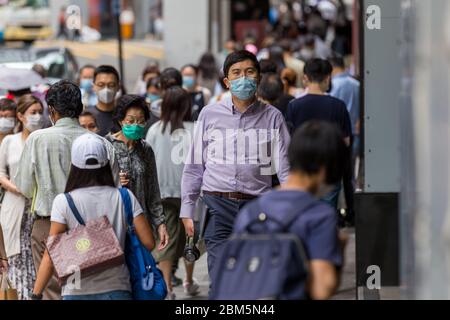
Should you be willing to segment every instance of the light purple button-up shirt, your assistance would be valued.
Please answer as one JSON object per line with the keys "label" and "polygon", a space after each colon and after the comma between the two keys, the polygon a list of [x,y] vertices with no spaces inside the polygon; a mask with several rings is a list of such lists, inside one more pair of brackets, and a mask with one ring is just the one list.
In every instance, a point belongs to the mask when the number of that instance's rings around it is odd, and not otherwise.
{"label": "light purple button-up shirt", "polygon": [[184,167],[181,186],[182,202],[180,218],[193,218],[196,202],[202,191],[231,192],[239,192],[256,196],[268,191],[272,188],[272,175],[276,173],[281,183],[286,181],[289,170],[287,151],[290,140],[290,136],[283,116],[276,108],[258,101],[251,105],[245,113],[240,113],[233,105],[231,97],[207,106],[201,112],[194,131],[193,142]]}

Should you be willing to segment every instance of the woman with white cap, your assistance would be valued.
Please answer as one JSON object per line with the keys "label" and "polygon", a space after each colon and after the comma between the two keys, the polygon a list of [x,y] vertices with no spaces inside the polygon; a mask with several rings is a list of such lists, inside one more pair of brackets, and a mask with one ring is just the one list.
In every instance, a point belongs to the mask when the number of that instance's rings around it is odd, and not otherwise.
{"label": "woman with white cap", "polygon": [[[125,250],[126,229],[124,217],[124,207],[119,190],[115,186],[108,155],[104,140],[94,134],[88,133],[81,136],[74,141],[71,154],[71,167],[69,177],[66,186],[65,193],[69,193],[84,222],[97,219],[105,214],[113,228],[123,250]],[[132,300],[129,272],[126,263],[89,276],[81,277],[81,282],[79,286],[65,285],[62,289],[63,300]],[[73,215],[64,194],[59,194],[54,201],[51,214],[51,221],[50,236],[61,234],[78,226],[78,222]],[[132,192],[128,191],[131,199],[135,230],[142,244],[150,251],[154,248],[155,244],[152,231],[144,215],[141,207]],[[52,262],[47,251],[46,251],[39,269],[32,298],[37,300],[41,299],[43,291],[53,272]]]}
{"label": "woman with white cap", "polygon": [[33,217],[31,213],[31,200],[26,199],[18,190],[12,178],[18,170],[20,158],[26,141],[31,133],[42,128],[44,124],[43,117],[43,106],[40,100],[31,95],[24,95],[18,100],[17,107],[17,117],[19,124],[18,133],[7,136],[3,141],[0,148],[0,183],[5,192],[0,213],[0,225],[3,231],[5,250],[6,256],[0,259],[7,259],[9,266],[7,275],[18,292],[18,297],[21,301],[30,299],[35,278],[35,269],[31,249],[31,232],[33,224]]}

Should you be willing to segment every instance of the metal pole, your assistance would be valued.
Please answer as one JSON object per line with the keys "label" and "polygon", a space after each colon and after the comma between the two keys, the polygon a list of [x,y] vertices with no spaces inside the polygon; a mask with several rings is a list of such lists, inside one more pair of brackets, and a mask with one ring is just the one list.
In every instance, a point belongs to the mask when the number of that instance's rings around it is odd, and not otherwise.
{"label": "metal pole", "polygon": [[125,77],[123,65],[123,50],[122,39],[121,28],[120,19],[121,5],[120,0],[114,0],[113,5],[114,14],[116,18],[117,30],[118,47],[119,55],[119,70],[121,78],[121,82],[125,84]]}

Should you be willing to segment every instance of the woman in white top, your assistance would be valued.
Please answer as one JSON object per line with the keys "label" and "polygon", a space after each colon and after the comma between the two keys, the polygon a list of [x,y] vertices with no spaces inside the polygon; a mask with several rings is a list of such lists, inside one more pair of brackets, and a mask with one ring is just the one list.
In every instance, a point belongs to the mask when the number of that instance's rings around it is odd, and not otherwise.
{"label": "woman in white top", "polygon": [[3,141],[0,150],[0,181],[1,185],[6,191],[0,212],[0,224],[3,232],[5,248],[9,266],[9,277],[18,292],[19,299],[28,300],[31,296],[32,289],[35,277],[35,268],[33,262],[31,250],[31,231],[33,223],[33,218],[31,212],[31,201],[22,196],[17,189],[12,178],[16,174],[25,142],[30,133],[43,127],[43,107],[41,101],[32,95],[25,95],[20,98],[17,104],[17,117],[19,121],[19,133],[7,136]]}
{"label": "woman in white top", "polygon": [[[103,140],[98,136],[92,133],[87,133],[76,139],[72,145],[71,158],[71,167],[65,191],[70,194],[82,218],[86,222],[106,216],[111,224],[122,248],[125,252],[126,228],[124,206],[119,191],[115,186],[111,169],[109,165],[108,152]],[[132,300],[129,271],[125,263],[88,276],[81,276],[80,282],[62,286],[62,300]],[[55,199],[52,206],[50,236],[60,234],[75,228],[79,225],[70,208],[64,194],[59,194]],[[148,250],[153,250],[155,244],[153,234],[141,207],[132,192],[128,190],[131,200],[135,231],[141,242]],[[42,294],[53,273],[53,264],[46,250],[38,272],[33,294],[33,299],[42,299]]]}
{"label": "woman in white top", "polygon": [[[166,225],[170,240],[168,245],[164,250],[153,252],[154,258],[158,261],[168,288],[168,299],[175,299],[172,287],[171,275],[173,262],[178,260],[182,255],[186,240],[183,226],[179,218],[181,203],[181,181],[185,159],[190,148],[194,125],[191,121],[191,114],[192,102],[189,92],[178,86],[167,89],[162,102],[161,119],[152,126],[147,133],[146,140],[151,146],[154,151],[157,169],[158,180],[164,212],[166,217]],[[193,264],[186,264],[186,278],[184,282],[185,292],[190,295],[197,295],[199,287],[193,279]]]}

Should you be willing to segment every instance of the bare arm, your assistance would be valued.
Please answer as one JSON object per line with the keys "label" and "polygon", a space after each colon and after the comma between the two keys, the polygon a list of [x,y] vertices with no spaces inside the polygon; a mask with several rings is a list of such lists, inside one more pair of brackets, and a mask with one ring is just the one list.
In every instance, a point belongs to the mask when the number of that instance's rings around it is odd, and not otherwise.
{"label": "bare arm", "polygon": [[0,273],[6,271],[8,267],[8,263],[6,255],[6,251],[4,245],[3,235],[2,230],[0,225]]}
{"label": "bare arm", "polygon": [[325,300],[330,298],[336,291],[338,287],[339,283],[338,278],[338,274],[335,266],[331,263],[327,261],[321,260],[312,260],[310,263],[310,273],[308,281],[309,293],[311,298],[315,300]]}
{"label": "bare arm", "polygon": [[1,145],[0,150],[0,184],[5,190],[16,194],[20,194],[16,186],[10,179],[8,167],[8,155],[11,151],[12,150],[9,150],[10,141],[12,141],[8,138],[9,139],[5,139]]}
{"label": "bare arm", "polygon": [[20,194],[20,193],[16,186],[7,178],[5,177],[0,177],[0,184],[5,190],[13,193],[21,195]]}
{"label": "bare arm", "polygon": [[136,233],[138,237],[141,242],[149,251],[153,250],[155,246],[155,242],[152,230],[149,224],[147,219],[144,214],[140,214],[139,216],[135,217],[133,221],[135,228]]}
{"label": "bare arm", "polygon": [[[52,276],[54,271],[53,264],[51,260],[47,250],[45,250],[37,275],[36,281],[34,287],[33,293],[38,295],[42,293],[46,287]],[[68,227],[64,224],[57,223],[55,222],[51,222],[50,233],[49,231],[49,236],[57,235],[65,232]]]}

